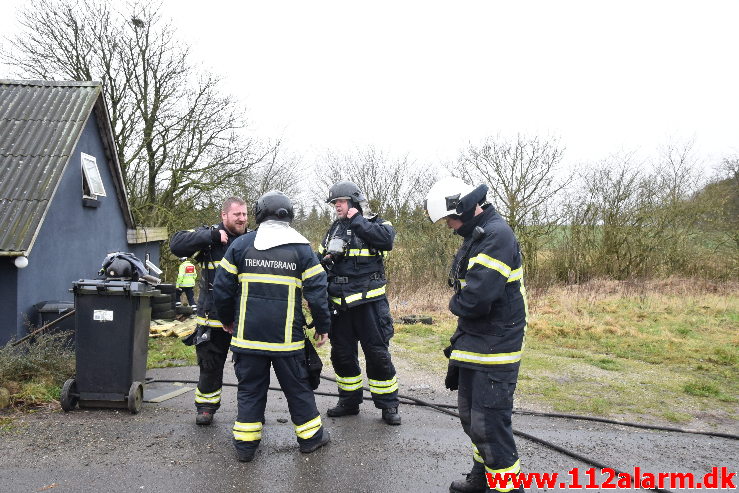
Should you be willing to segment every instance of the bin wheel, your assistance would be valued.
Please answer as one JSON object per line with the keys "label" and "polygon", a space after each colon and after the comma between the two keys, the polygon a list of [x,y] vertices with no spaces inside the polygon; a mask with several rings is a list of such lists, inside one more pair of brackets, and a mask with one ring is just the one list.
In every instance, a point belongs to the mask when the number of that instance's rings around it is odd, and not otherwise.
{"label": "bin wheel", "polygon": [[74,410],[79,400],[79,395],[77,391],[76,383],[75,379],[69,379],[64,382],[62,389],[60,398],[60,402],[62,409],[66,412]]}
{"label": "bin wheel", "polygon": [[142,406],[143,400],[143,395],[144,391],[143,386],[140,382],[134,381],[131,386],[129,391],[128,398],[128,407],[129,411],[133,414],[137,414],[140,410]]}

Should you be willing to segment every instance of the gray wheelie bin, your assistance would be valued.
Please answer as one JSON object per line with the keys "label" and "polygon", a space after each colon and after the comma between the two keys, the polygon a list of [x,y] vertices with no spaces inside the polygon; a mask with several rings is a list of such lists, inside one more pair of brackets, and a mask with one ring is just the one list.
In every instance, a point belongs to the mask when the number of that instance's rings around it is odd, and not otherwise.
{"label": "gray wheelie bin", "polygon": [[150,319],[150,298],[160,292],[144,283],[125,280],[82,280],[72,283],[75,301],[76,351],[76,376],[64,383],[60,399],[63,410],[70,411],[77,407],[127,407],[131,413],[139,413],[143,400],[143,384],[145,380]]}

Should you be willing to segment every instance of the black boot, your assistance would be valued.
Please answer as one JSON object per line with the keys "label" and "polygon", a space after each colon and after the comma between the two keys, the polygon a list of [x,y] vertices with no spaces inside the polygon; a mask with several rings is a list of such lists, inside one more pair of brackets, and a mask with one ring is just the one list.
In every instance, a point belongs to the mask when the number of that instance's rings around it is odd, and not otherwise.
{"label": "black boot", "polygon": [[322,436],[321,440],[314,444],[310,445],[302,445],[299,447],[301,453],[311,453],[327,444],[330,440],[330,435],[327,429],[323,429]]}
{"label": "black boot", "polygon": [[488,486],[483,463],[475,462],[470,472],[466,476],[466,480],[456,480],[452,482],[449,489],[450,493],[483,493],[488,491]]}
{"label": "black boot", "polygon": [[213,411],[198,411],[196,418],[196,424],[202,426],[207,426],[211,424],[213,420]]}
{"label": "black boot", "polygon": [[251,462],[254,458],[257,448],[251,448],[253,449],[241,450],[237,449],[237,457],[238,461],[243,462]]}
{"label": "black boot", "polygon": [[357,415],[359,412],[359,406],[357,405],[352,406],[339,402],[336,406],[327,410],[327,415],[330,417],[338,417],[352,415]]}
{"label": "black boot", "polygon": [[401,425],[401,417],[399,416],[397,407],[393,407],[395,408],[390,408],[382,409],[382,419],[389,425]]}

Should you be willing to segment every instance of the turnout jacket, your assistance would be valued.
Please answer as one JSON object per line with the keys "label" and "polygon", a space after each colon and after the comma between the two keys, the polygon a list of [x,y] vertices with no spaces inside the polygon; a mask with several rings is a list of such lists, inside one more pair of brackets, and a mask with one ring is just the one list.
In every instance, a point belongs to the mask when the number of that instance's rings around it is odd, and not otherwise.
{"label": "turnout jacket", "polygon": [[[227,249],[238,236],[231,233],[222,223],[211,226],[203,226],[193,230],[177,231],[170,240],[170,249],[175,256],[182,257],[193,257],[201,266],[196,320],[198,324],[214,327],[223,327],[213,303],[212,288],[216,270]],[[227,232],[228,240],[225,245],[221,243],[219,229]]]}
{"label": "turnout jacket", "polygon": [[[518,243],[512,230],[492,206],[488,204],[482,213],[465,223],[458,233],[465,237],[462,245],[456,254],[450,275],[456,291],[449,301],[449,310],[458,317],[457,330],[451,339],[452,345],[450,361],[453,365],[480,369],[509,372],[515,380],[522,353],[527,315],[526,294],[523,279],[522,260]],[[478,225],[483,231],[474,231]]]}
{"label": "turnout jacket", "polygon": [[322,258],[327,252],[328,244],[332,238],[340,238],[345,241],[344,253],[334,260],[333,266],[328,268],[328,294],[332,303],[342,308],[351,307],[379,300],[386,296],[386,282],[383,259],[385,252],[392,250],[395,235],[395,231],[391,223],[377,216],[368,219],[358,212],[350,219],[339,219],[333,222],[318,249],[319,254]]}
{"label": "turnout jacket", "polygon": [[330,317],[326,291],[327,281],[325,273],[309,244],[285,244],[258,251],[253,244],[258,232],[252,231],[235,240],[224,256],[217,271],[213,289],[216,308],[224,324],[235,323],[231,346],[232,351],[241,353],[267,355],[274,357],[291,356],[303,351],[305,340],[305,321],[302,310],[302,297],[307,301],[318,333],[327,333],[330,325]]}

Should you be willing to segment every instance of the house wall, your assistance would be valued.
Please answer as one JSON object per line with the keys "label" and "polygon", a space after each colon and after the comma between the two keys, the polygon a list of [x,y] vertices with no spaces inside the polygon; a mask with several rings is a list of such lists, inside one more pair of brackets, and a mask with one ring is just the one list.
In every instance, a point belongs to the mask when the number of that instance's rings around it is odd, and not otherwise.
{"label": "house wall", "polygon": [[[21,337],[28,332],[24,322],[27,318],[35,316],[34,305],[42,301],[74,301],[73,293],[69,292],[73,282],[82,279],[96,278],[102,262],[108,253],[116,251],[132,251],[143,260],[147,250],[155,263],[159,261],[159,244],[127,245],[127,227],[116,193],[112,175],[107,164],[103,145],[96,122],[95,114],[91,113],[76,147],[71,156],[30,254],[28,267],[18,271],[18,289],[16,313],[16,336]],[[81,152],[95,156],[107,196],[98,198],[99,204],[97,208],[82,207],[82,185]],[[0,345],[4,334],[0,331]]]}

